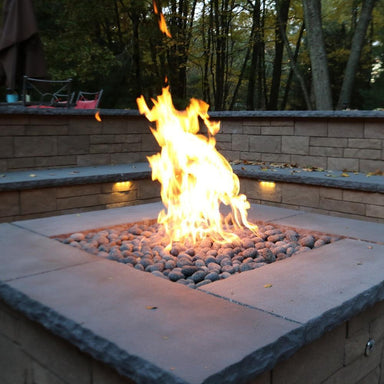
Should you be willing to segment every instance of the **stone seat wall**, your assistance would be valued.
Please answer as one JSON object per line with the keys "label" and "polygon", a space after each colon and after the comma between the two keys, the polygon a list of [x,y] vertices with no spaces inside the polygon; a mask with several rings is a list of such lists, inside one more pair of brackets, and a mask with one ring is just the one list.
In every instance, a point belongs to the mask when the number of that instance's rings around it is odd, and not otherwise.
{"label": "stone seat wall", "polygon": [[[218,149],[234,166],[241,179],[241,188],[252,202],[380,222],[384,221],[384,196],[381,185],[384,179],[384,112],[343,111],[339,112],[297,112],[213,112],[210,117],[221,121],[221,132],[216,136]],[[41,110],[30,110],[18,107],[2,107],[0,113],[0,222],[9,221],[144,203],[159,200],[159,186],[150,181],[149,170],[144,178],[130,173],[131,180],[124,170],[118,172],[118,167],[146,162],[146,157],[158,152],[159,148],[148,128],[149,122],[135,111],[115,110],[100,110],[101,122],[96,121],[93,111]],[[70,179],[69,174],[80,176],[84,169],[93,169],[93,177]],[[293,166],[309,169],[316,168],[316,172],[293,172]],[[12,176],[23,175],[23,183],[8,183]],[[271,164],[286,164],[288,172],[281,176],[282,168],[274,168]],[[276,184],[272,187],[259,182],[268,180]],[[40,172],[48,172],[45,181],[40,179]],[[130,180],[129,186],[115,183]],[[348,176],[340,177],[341,172]]]}

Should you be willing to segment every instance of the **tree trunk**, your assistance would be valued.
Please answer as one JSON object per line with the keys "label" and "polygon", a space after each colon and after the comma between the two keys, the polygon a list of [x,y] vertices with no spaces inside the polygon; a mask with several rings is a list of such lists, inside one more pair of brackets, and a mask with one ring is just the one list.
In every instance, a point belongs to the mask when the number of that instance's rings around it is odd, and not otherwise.
{"label": "tree trunk", "polygon": [[250,54],[250,47],[248,47],[246,53],[241,70],[240,74],[239,75],[237,83],[233,94],[232,101],[231,101],[229,109],[232,110],[234,109],[234,106],[236,102],[237,96],[243,80],[245,72],[248,62]]}
{"label": "tree trunk", "polygon": [[303,77],[297,65],[297,59],[301,43],[301,41],[305,26],[304,22],[300,29],[299,36],[296,45],[295,51],[296,52],[292,53],[286,34],[282,35],[285,41],[287,51],[290,61],[291,70],[290,70],[282,103],[281,109],[285,109],[291,84],[292,76],[294,73],[300,84],[303,94],[307,109],[312,111],[312,107],[309,94]]}
{"label": "tree trunk", "polygon": [[193,26],[193,22],[196,4],[196,0],[191,1],[189,0],[171,0],[171,14],[169,18],[169,22],[172,38],[169,44],[168,52],[169,78],[175,103],[182,103],[186,100],[187,78],[187,66],[189,51],[190,40],[192,35],[191,30]]}
{"label": "tree trunk", "polygon": [[369,23],[370,23],[372,12],[375,4],[377,0],[364,0],[360,16],[352,40],[350,53],[344,74],[343,81],[337,105],[337,109],[342,109],[350,106],[354,82],[359,63],[360,57]]}
{"label": "tree trunk", "polygon": [[252,3],[252,27],[250,40],[251,48],[251,60],[248,79],[247,98],[246,104],[248,110],[255,110],[255,92],[257,75],[258,73],[260,56],[259,56],[261,40],[260,35],[260,27],[261,29],[260,20],[260,0],[256,0],[254,5]]}
{"label": "tree trunk", "polygon": [[282,67],[283,54],[284,50],[284,42],[283,33],[285,36],[289,9],[290,4],[290,0],[276,0],[275,4],[276,6],[276,11],[275,40],[275,54],[273,68],[272,81],[270,93],[269,101],[267,105],[267,109],[272,110],[276,110],[278,106],[278,100],[280,88]]}
{"label": "tree trunk", "polygon": [[321,19],[321,0],[303,0],[305,23],[307,31],[312,74],[313,91],[314,91],[316,110],[332,110],[333,106],[328,64],[325,48]]}
{"label": "tree trunk", "polygon": [[201,27],[203,51],[203,66],[202,73],[203,71],[202,82],[202,89],[203,99],[211,106],[211,100],[209,82],[209,73],[211,53],[211,31],[212,27],[211,20],[210,16],[208,26],[206,29],[206,16],[205,18],[206,10],[206,5],[204,1],[202,12],[202,17],[201,21],[202,25]]}

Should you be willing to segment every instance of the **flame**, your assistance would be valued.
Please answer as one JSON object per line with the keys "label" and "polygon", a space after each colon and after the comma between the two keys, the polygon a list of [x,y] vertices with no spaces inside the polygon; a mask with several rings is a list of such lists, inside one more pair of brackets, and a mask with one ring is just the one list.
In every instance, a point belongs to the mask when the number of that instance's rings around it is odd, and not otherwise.
{"label": "flame", "polygon": [[160,17],[159,22],[158,20],[160,30],[168,37],[171,38],[172,36],[167,27],[167,25],[163,14],[161,13],[160,12]]}
{"label": "flame", "polygon": [[154,13],[157,15],[159,15],[159,18],[158,23],[160,31],[164,33],[167,37],[171,38],[172,36],[168,29],[164,16],[162,13],[163,12],[159,12],[158,7],[155,0],[153,0],[153,5]]}
{"label": "flame", "polygon": [[99,122],[103,121],[102,120],[100,116],[100,114],[98,110],[95,114],[95,119]]}
{"label": "flame", "polygon": [[[239,179],[233,172],[229,162],[215,149],[216,141],[213,136],[220,130],[220,123],[209,121],[208,111],[209,105],[203,101],[192,98],[190,104],[185,111],[177,111],[173,105],[169,87],[164,87],[161,95],[153,102],[154,106],[150,110],[142,95],[137,101],[140,113],[145,115],[150,122],[156,122],[156,129],[151,128],[152,133],[161,147],[161,152],[148,158],[152,171],[152,179],[161,182],[161,195],[163,203],[166,208],[158,215],[158,222],[163,225],[170,241],[169,247],[173,242],[191,240],[193,243],[209,235],[214,241],[227,242],[233,241],[238,238],[228,226],[232,223],[236,227],[244,226],[255,232],[258,228],[247,221],[247,211],[250,206],[245,195],[239,194]],[[199,117],[203,120],[209,132],[208,137],[199,133]],[[220,212],[221,204],[231,207],[231,212],[225,219]]]}

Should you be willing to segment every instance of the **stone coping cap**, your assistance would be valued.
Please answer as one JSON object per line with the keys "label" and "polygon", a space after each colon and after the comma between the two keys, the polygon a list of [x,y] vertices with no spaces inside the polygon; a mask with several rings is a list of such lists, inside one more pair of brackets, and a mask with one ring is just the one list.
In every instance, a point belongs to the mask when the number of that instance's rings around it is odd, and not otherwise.
{"label": "stone coping cap", "polygon": [[380,175],[370,175],[369,173],[349,172],[330,170],[313,170],[304,168],[288,167],[275,167],[258,165],[244,164],[233,164],[232,167],[235,173],[240,177],[255,179],[262,181],[276,181],[292,183],[315,185],[345,189],[349,189],[363,191],[384,193],[384,176]]}
{"label": "stone coping cap", "polygon": [[43,187],[52,187],[66,185],[75,185],[93,183],[116,182],[151,178],[151,170],[147,162],[138,163],[111,165],[105,165],[82,167],[74,167],[50,169],[34,169],[22,171],[12,171],[0,174],[0,191],[12,190],[31,189]]}
{"label": "stone coping cap", "polygon": [[[384,300],[384,285],[382,273],[384,266],[383,224],[309,214],[301,211],[253,205],[249,213],[250,219],[288,225],[296,221],[296,228],[310,229],[318,222],[316,229],[328,233],[341,232],[345,236],[361,234],[357,239],[344,239],[311,251],[207,285],[198,290],[190,289],[116,262],[99,258],[51,239],[48,235],[66,233],[71,228],[99,228],[100,224],[130,222],[151,216],[155,218],[161,207],[160,202],[145,205],[43,219],[29,220],[0,225],[0,264],[0,296],[3,301],[53,333],[67,340],[83,351],[113,367],[123,375],[137,382],[175,383],[186,384],[233,383],[244,382],[271,368],[279,361],[288,357],[303,346],[379,301]],[[376,233],[375,238],[366,238],[369,232]]]}
{"label": "stone coping cap", "polygon": [[[300,119],[323,118],[341,118],[345,119],[354,118],[367,118],[380,119],[384,118],[384,111],[380,110],[355,110],[321,111],[293,110],[295,111],[209,111],[209,115],[214,118],[295,118]],[[0,103],[0,115],[13,115],[11,114],[58,116],[75,115],[93,116],[97,110],[85,110],[70,108],[30,108],[19,105],[11,105],[4,103]],[[134,109],[96,109],[100,112],[100,116],[141,116],[138,110]]]}
{"label": "stone coping cap", "polygon": [[[151,168],[147,162],[129,163],[125,164],[78,167],[17,171],[12,171],[0,174],[0,191],[5,191],[51,187],[66,185],[76,185],[92,183],[114,182],[144,179],[151,177]],[[232,164],[233,171],[240,177],[249,178],[264,181],[271,181],[304,184],[372,192],[384,193],[384,176],[369,176],[365,173],[360,173],[336,171],[306,171],[302,168],[294,168],[266,167],[261,165],[239,164]]]}

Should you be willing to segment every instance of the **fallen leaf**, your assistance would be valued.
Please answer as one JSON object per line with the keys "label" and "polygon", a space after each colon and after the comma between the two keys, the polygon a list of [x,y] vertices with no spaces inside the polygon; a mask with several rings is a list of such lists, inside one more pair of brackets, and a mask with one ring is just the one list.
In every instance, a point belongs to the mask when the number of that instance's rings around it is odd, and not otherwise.
{"label": "fallen leaf", "polygon": [[103,121],[102,120],[100,116],[100,112],[98,110],[95,114],[95,119],[99,122]]}
{"label": "fallen leaf", "polygon": [[371,172],[367,173],[366,177],[367,175],[367,177],[374,176],[384,176],[384,172],[380,170],[378,170]]}
{"label": "fallen leaf", "polygon": [[153,306],[146,306],[146,309],[151,310],[155,310],[159,307]]}
{"label": "fallen leaf", "polygon": [[265,283],[264,288],[271,288],[272,286],[272,284],[266,284]]}
{"label": "fallen leaf", "polygon": [[348,173],[344,172],[341,174],[341,177],[350,177],[350,175]]}
{"label": "fallen leaf", "polygon": [[38,175],[34,174],[30,174],[29,176],[32,177],[36,177]]}

